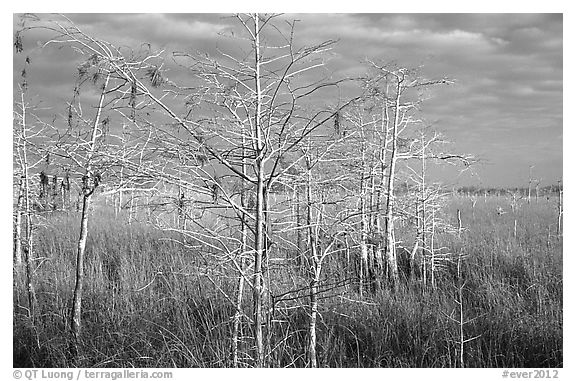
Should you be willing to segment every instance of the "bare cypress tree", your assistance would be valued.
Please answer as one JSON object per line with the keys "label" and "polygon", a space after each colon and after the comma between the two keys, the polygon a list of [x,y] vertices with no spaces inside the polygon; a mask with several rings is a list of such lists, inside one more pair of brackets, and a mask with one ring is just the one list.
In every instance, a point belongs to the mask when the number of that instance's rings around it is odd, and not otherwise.
{"label": "bare cypress tree", "polygon": [[[248,250],[248,217],[245,212],[242,212],[240,223],[241,225],[241,242],[239,250],[240,255],[239,266],[239,271],[237,287],[236,308],[233,320],[232,345],[232,361],[233,367],[237,368],[239,365],[239,338],[241,325],[241,321],[243,313],[242,308],[244,288],[245,278],[245,264],[244,255],[246,255]],[[246,210],[247,198],[247,185],[245,179],[241,178],[241,182],[240,197],[241,198],[240,203],[243,210]],[[244,133],[242,136],[242,173],[247,176],[246,140]]]}
{"label": "bare cypress tree", "polygon": [[25,185],[24,182],[24,176],[19,174],[18,188],[17,203],[14,212],[14,230],[13,247],[14,245],[13,258],[14,264],[18,269],[22,263],[22,251],[21,247],[22,233],[22,219],[24,200]]}
{"label": "bare cypress tree", "polygon": [[[41,122],[39,127],[29,121],[32,108],[26,98],[28,88],[27,73],[30,63],[30,58],[26,57],[19,85],[19,98],[14,108],[15,130],[14,128],[15,157],[18,167],[17,174],[19,178],[18,185],[18,195],[15,213],[14,242],[14,283],[18,282],[21,276],[21,266],[23,261],[25,269],[25,285],[28,305],[27,312],[33,329],[37,348],[39,344],[36,315],[37,305],[37,299],[35,287],[34,248],[34,232],[38,224],[38,216],[33,207],[33,198],[31,188],[31,171],[43,161],[42,154],[43,146],[35,140],[40,140],[44,133],[44,128]],[[21,32],[16,32],[14,46],[17,53],[21,53],[23,49]],[[28,17],[24,17],[20,24],[23,28],[26,24]],[[22,222],[24,222],[24,234],[22,237]]]}
{"label": "bare cypress tree", "polygon": [[384,265],[383,260],[384,244],[382,226],[382,209],[386,171],[388,167],[387,158],[388,148],[389,144],[390,122],[389,108],[387,104],[387,99],[389,91],[387,83],[383,96],[374,98],[380,102],[380,119],[379,128],[376,132],[377,136],[377,166],[375,175],[377,183],[375,201],[373,206],[374,210],[373,216],[374,232],[377,239],[374,249],[374,254],[377,264],[378,271],[376,276],[381,279]]}
{"label": "bare cypress tree", "polygon": [[[335,116],[335,111],[317,113],[310,117],[302,113],[300,102],[328,84],[324,83],[292,88],[288,82],[297,81],[301,74],[324,65],[307,63],[313,56],[329,49],[334,42],[330,41],[311,47],[296,49],[293,42],[294,24],[290,23],[286,34],[272,24],[272,19],[279,15],[261,15],[254,14],[235,16],[242,26],[251,45],[251,59],[243,60],[226,57],[234,61],[236,66],[222,65],[210,57],[192,57],[198,76],[214,91],[215,99],[210,104],[222,112],[222,125],[236,125],[245,126],[237,136],[245,137],[244,142],[237,142],[237,147],[246,147],[244,156],[223,155],[203,141],[203,146],[215,161],[253,186],[255,195],[254,210],[248,219],[253,221],[254,247],[252,288],[255,361],[256,367],[267,366],[266,347],[271,347],[270,342],[271,319],[265,315],[270,309],[269,302],[270,284],[272,280],[268,279],[265,265],[270,259],[271,222],[270,218],[269,195],[270,190],[282,175],[290,170],[294,164],[282,165],[283,160],[297,149],[304,138]],[[283,39],[287,39],[287,44],[282,46],[268,46],[263,44],[261,38],[267,31],[278,32]],[[211,129],[204,132],[212,139],[232,140],[227,131]],[[242,162],[242,157],[250,157],[250,175],[242,173],[237,163]],[[272,56],[264,56],[263,52],[282,52]],[[278,76],[268,74],[273,70],[282,74]],[[195,124],[196,130],[203,128],[201,124]],[[262,331],[265,324],[268,328],[266,334]],[[234,205],[235,210],[244,209]],[[299,115],[298,122],[294,117]]]}
{"label": "bare cypress tree", "polygon": [[318,308],[317,294],[318,292],[318,284],[321,267],[320,259],[318,251],[318,224],[313,222],[313,191],[312,164],[310,158],[306,156],[305,160],[306,164],[306,193],[308,240],[308,246],[313,266],[311,270],[312,275],[310,285],[310,312],[309,335],[309,355],[310,367],[317,368],[316,341],[316,323]]}
{"label": "bare cypress tree", "polygon": [[104,82],[101,86],[100,98],[96,110],[91,129],[89,141],[87,148],[85,166],[85,172],[83,177],[82,194],[82,208],[80,224],[80,233],[77,245],[76,268],[76,275],[71,318],[71,328],[74,340],[73,352],[73,356],[76,361],[81,340],[82,318],[82,303],[84,279],[84,266],[86,243],[88,232],[88,223],[92,196],[99,184],[99,175],[94,172],[92,160],[97,148],[97,139],[101,121],[101,117],[104,106],[104,102],[111,73],[107,73]]}
{"label": "bare cypress tree", "polygon": [[[357,272],[360,296],[364,295],[364,291],[369,289],[373,291],[378,288],[380,271],[378,267],[381,263],[381,256],[378,260],[381,253],[378,249],[377,235],[375,232],[377,224],[373,221],[378,215],[378,210],[375,179],[374,160],[376,143],[374,145],[374,120],[369,119],[370,115],[365,115],[365,105],[359,101],[343,114],[343,126],[347,126],[348,135],[342,138],[346,143],[340,148],[344,153],[343,161],[345,168],[355,179],[349,192],[354,194],[357,213],[357,237],[359,248],[359,259],[357,264],[358,270]],[[378,183],[378,189],[382,188]]]}
{"label": "bare cypress tree", "polygon": [[392,141],[390,155],[390,161],[387,185],[387,198],[385,210],[385,257],[387,262],[388,276],[392,282],[392,286],[395,290],[399,282],[398,269],[395,244],[393,236],[394,222],[394,191],[396,172],[396,168],[398,157],[398,141],[400,125],[403,119],[400,108],[401,104],[401,96],[403,89],[405,78],[405,72],[400,70],[393,74],[395,89],[393,96],[393,103],[394,117],[392,123],[391,137]]}
{"label": "bare cypress tree", "polygon": [[[293,164],[283,167],[279,163],[297,149],[303,140],[333,118],[339,110],[322,110],[311,112],[303,107],[303,103],[321,89],[338,85],[339,81],[329,81],[325,78],[309,83],[301,75],[323,67],[324,62],[313,60],[320,54],[331,49],[334,41],[327,41],[314,46],[297,48],[294,41],[295,22],[287,23],[286,32],[272,24],[273,19],[281,16],[252,14],[235,16],[242,28],[242,41],[248,40],[251,54],[236,58],[229,54],[223,55],[224,63],[205,55],[174,54],[178,64],[190,58],[193,78],[199,82],[197,93],[189,93],[162,77],[161,53],[146,52],[140,57],[124,57],[119,49],[108,43],[89,36],[71,23],[55,23],[41,27],[56,32],[56,37],[49,42],[72,45],[84,53],[88,52],[121,82],[111,89],[119,100],[134,105],[133,97],[138,97],[141,107],[169,119],[171,123],[159,126],[148,120],[145,125],[164,139],[156,145],[160,153],[154,159],[156,163],[144,166],[121,157],[114,157],[124,167],[172,184],[178,184],[180,179],[173,173],[170,158],[176,156],[179,151],[185,151],[188,157],[202,153],[208,160],[191,168],[191,180],[184,187],[205,194],[206,188],[218,187],[220,194],[218,201],[205,209],[215,208],[233,211],[240,219],[244,212],[254,232],[253,248],[252,281],[254,349],[254,365],[260,367],[267,364],[264,342],[263,326],[266,322],[268,284],[264,278],[263,265],[269,258],[270,245],[267,238],[268,227],[272,225],[266,205],[269,192],[278,180]],[[226,191],[226,184],[217,184],[217,172],[224,172],[228,178],[242,178],[253,187],[255,196],[254,211],[247,210]],[[196,104],[196,98],[208,106],[210,117],[191,111],[174,108],[174,103],[165,101],[165,87],[170,87],[176,95],[186,96],[186,104]],[[212,238],[188,230],[180,232],[189,237],[207,244],[213,238],[218,242],[224,242],[222,234],[214,230]],[[235,260],[225,244],[217,245],[227,264]],[[246,148],[245,154],[250,163],[247,175],[242,170],[242,147]],[[263,43],[262,36],[268,33],[276,33],[276,37],[265,41],[279,41],[277,46]],[[136,117],[132,112],[124,116],[133,123]],[[239,135],[235,125],[245,126]],[[246,136],[245,144],[241,143],[241,136]],[[137,128],[141,128],[144,123],[141,119]],[[204,183],[204,189],[197,183]]]}
{"label": "bare cypress tree", "polygon": [[[376,101],[381,103],[382,123],[387,127],[381,129],[381,134],[385,135],[384,142],[387,149],[380,156],[384,162],[384,153],[388,152],[387,162],[381,166],[387,168],[386,181],[382,186],[386,196],[385,204],[383,208],[384,230],[384,252],[388,280],[394,290],[399,283],[398,264],[396,253],[396,243],[394,239],[394,223],[396,216],[396,180],[398,176],[398,164],[400,160],[412,159],[420,156],[416,155],[417,147],[414,127],[420,123],[420,119],[416,115],[419,109],[418,107],[423,100],[422,93],[428,87],[441,84],[448,84],[452,82],[446,79],[434,80],[423,79],[416,70],[394,65],[387,64],[383,65],[369,61],[372,72],[367,81],[368,93],[379,95],[375,97]],[[421,234],[425,231],[422,219],[426,212],[424,206],[416,207],[420,214]],[[447,160],[453,158],[457,160],[460,156],[445,155]],[[422,234],[421,250],[425,249],[424,237]]]}
{"label": "bare cypress tree", "polygon": [[[28,161],[27,157],[28,143],[28,132],[27,119],[28,105],[25,101],[25,94],[28,87],[27,78],[27,73],[30,62],[29,56],[24,61],[24,67],[21,73],[21,77],[22,81],[19,85],[20,93],[20,99],[18,104],[19,110],[15,109],[14,114],[17,128],[14,132],[14,159],[19,164],[19,168],[16,174],[18,177],[17,203],[14,212],[14,219],[13,258],[16,276],[18,275],[22,260],[22,215],[24,212],[25,197],[28,191]],[[15,36],[14,46],[17,54],[23,52],[22,38],[18,31]],[[21,25],[25,25],[25,21],[21,21]]]}
{"label": "bare cypress tree", "polygon": [[[306,194],[306,207],[308,239],[308,256],[309,292],[308,357],[308,363],[311,368],[318,368],[317,339],[317,322],[319,311],[319,294],[328,292],[334,283],[334,279],[323,279],[322,273],[324,262],[331,256],[339,252],[335,245],[341,241],[341,237],[351,230],[349,225],[345,222],[348,218],[347,214],[357,214],[354,210],[344,210],[344,216],[339,210],[332,213],[327,212],[326,205],[338,205],[343,201],[336,197],[319,197],[320,188],[330,188],[342,179],[330,176],[329,166],[334,157],[333,152],[336,145],[345,142],[344,137],[331,141],[324,141],[319,140],[314,142],[315,149],[312,149],[312,141],[308,140],[308,147],[303,151],[305,171],[303,180],[305,184]],[[320,171],[325,171],[324,176],[320,175]]]}
{"label": "bare cypress tree", "polygon": [[365,286],[370,280],[370,274],[371,272],[369,266],[372,261],[369,261],[369,249],[368,245],[369,233],[369,221],[370,217],[368,214],[367,197],[368,193],[367,186],[367,181],[369,178],[369,172],[367,156],[368,155],[367,148],[366,126],[360,121],[360,152],[361,157],[360,186],[359,200],[360,224],[360,291],[361,296]]}
{"label": "bare cypress tree", "polygon": [[[29,151],[30,127],[27,120],[28,104],[25,99],[25,91],[22,87],[20,94],[19,111],[16,112],[19,128],[17,134],[18,146],[18,159],[20,166],[21,177],[19,193],[19,199],[17,207],[17,215],[23,214],[24,218],[24,245],[23,250],[19,246],[17,250],[22,250],[24,255],[25,272],[26,276],[26,288],[28,303],[28,315],[34,328],[35,322],[37,300],[35,288],[34,269],[34,240],[33,235],[35,227],[35,218],[32,206],[32,200],[29,169],[36,165],[29,163]],[[18,226],[15,238],[20,246],[21,237],[21,233]],[[17,224],[22,223],[17,216],[16,220]],[[18,265],[18,257],[16,257],[16,265]],[[19,251],[14,255],[20,255]]]}

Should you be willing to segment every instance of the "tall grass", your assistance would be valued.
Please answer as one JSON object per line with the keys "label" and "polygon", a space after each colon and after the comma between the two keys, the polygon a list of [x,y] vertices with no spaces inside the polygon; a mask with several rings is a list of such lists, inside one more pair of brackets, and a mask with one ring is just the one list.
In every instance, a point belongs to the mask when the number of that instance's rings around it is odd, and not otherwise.
{"label": "tall grass", "polygon": [[[318,356],[320,365],[328,367],[454,367],[459,365],[459,328],[449,317],[456,313],[457,285],[464,281],[463,300],[465,318],[472,321],[464,327],[466,338],[478,337],[465,344],[465,365],[471,367],[562,367],[562,241],[555,236],[555,214],[552,201],[526,204],[515,213],[497,214],[495,208],[507,206],[504,197],[479,201],[473,209],[467,199],[454,199],[446,212],[451,217],[460,209],[466,231],[459,239],[449,236],[439,237],[440,244],[448,250],[465,254],[460,280],[450,265],[439,274],[436,288],[424,288],[419,282],[405,283],[395,294],[387,290],[362,299],[352,287],[321,301],[318,331]],[[168,234],[139,223],[128,224],[105,210],[96,211],[91,223],[87,251],[86,281],[83,314],[82,365],[88,367],[222,367],[231,365],[229,351],[234,308],[223,294],[234,295],[235,277],[220,276],[209,278],[196,270],[208,264],[201,254],[178,244]],[[24,289],[17,283],[14,290],[14,367],[70,367],[68,327],[73,287],[78,216],[62,214],[49,217],[48,226],[38,230],[36,275],[40,317],[36,327],[30,326],[23,308],[26,304]],[[270,366],[306,367],[308,310],[295,308],[283,312],[273,325]],[[243,319],[242,362],[250,366],[251,328],[247,319]],[[294,282],[296,271],[275,272],[280,284]],[[247,294],[245,309],[248,314],[252,302]],[[512,231],[514,217],[517,221],[516,238]]]}

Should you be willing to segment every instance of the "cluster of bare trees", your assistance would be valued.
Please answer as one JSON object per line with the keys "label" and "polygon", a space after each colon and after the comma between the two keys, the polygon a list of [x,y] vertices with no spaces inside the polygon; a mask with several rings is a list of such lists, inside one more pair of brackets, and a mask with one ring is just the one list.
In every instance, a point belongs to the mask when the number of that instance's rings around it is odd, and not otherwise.
{"label": "cluster of bare trees", "polygon": [[[320,300],[338,287],[353,285],[361,296],[376,293],[383,288],[398,289],[404,276],[434,285],[436,268],[446,254],[434,246],[437,229],[449,230],[440,213],[445,192],[427,179],[427,167],[440,161],[469,167],[472,157],[446,152],[444,139],[425,124],[418,110],[429,88],[450,83],[449,79],[427,80],[416,70],[374,61],[367,63],[367,74],[361,77],[336,79],[328,74],[325,57],[335,41],[299,48],[295,40],[296,24],[278,15],[236,15],[241,54],[223,52],[219,57],[181,52],[171,54],[175,63],[190,74],[190,84],[175,84],[165,76],[165,52],[153,52],[148,45],[132,51],[87,35],[67,19],[41,20],[27,15],[14,45],[20,52],[27,33],[37,30],[51,33],[43,49],[53,45],[73,47],[82,61],[78,68],[76,86],[63,116],[64,125],[37,120],[33,130],[42,134],[44,144],[36,150],[43,160],[48,157],[81,181],[81,209],[73,306],[70,323],[74,359],[81,352],[82,305],[84,260],[93,198],[104,183],[108,194],[117,194],[120,199],[132,189],[156,189],[161,186],[172,191],[174,220],[166,217],[167,208],[156,208],[152,220],[159,228],[177,232],[184,246],[210,259],[211,272],[235,277],[236,295],[225,295],[235,310],[231,332],[231,366],[270,366],[283,339],[273,336],[276,315],[286,313],[296,305],[309,310],[307,364],[317,368],[316,325]],[[15,223],[15,263],[20,263],[21,241],[31,254],[33,217],[31,212],[29,146],[35,140],[28,123],[25,94],[22,90],[15,123],[20,182]],[[395,237],[398,223],[412,230],[413,243],[401,247]],[[298,269],[299,281],[283,284],[279,275],[288,265]],[[329,261],[345,269],[340,278],[324,275]],[[246,321],[252,326],[252,341],[248,344],[240,336]],[[399,270],[398,253],[407,253],[409,272]],[[407,194],[397,195],[397,181],[405,180]],[[97,99],[82,96],[85,87],[97,92]],[[340,99],[341,88],[351,89],[349,98]],[[20,233],[22,215],[26,234]]]}

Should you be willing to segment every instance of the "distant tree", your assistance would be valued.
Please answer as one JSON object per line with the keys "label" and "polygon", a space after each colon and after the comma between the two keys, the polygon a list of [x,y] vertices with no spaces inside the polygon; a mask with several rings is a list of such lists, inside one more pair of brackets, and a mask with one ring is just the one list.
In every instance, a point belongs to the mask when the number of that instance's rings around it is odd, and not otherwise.
{"label": "distant tree", "polygon": [[[442,217],[442,212],[445,208],[447,203],[447,192],[443,190],[441,185],[431,181],[428,174],[428,169],[431,164],[440,165],[450,164],[455,165],[461,164],[461,171],[469,170],[476,160],[472,155],[446,152],[447,141],[436,131],[429,126],[423,126],[418,130],[419,138],[411,155],[413,163],[408,162],[407,167],[410,171],[410,180],[416,185],[414,203],[415,201],[416,239],[410,254],[409,266],[411,271],[411,277],[415,279],[415,273],[417,268],[416,253],[420,252],[421,273],[424,284],[429,280],[432,287],[436,287],[436,274],[437,264],[449,258],[437,255],[438,251],[435,246],[435,237],[438,230],[459,235],[462,227],[455,228]],[[414,165],[420,168],[415,170]]]}
{"label": "distant tree", "polygon": [[[399,282],[398,265],[394,235],[396,180],[398,176],[398,162],[403,159],[412,157],[417,140],[414,135],[414,129],[420,121],[417,115],[419,106],[422,101],[423,90],[432,86],[450,83],[448,79],[428,80],[421,77],[418,71],[391,64],[382,64],[375,62],[369,62],[371,73],[367,80],[368,94],[373,94],[374,98],[369,100],[380,115],[380,122],[381,150],[378,155],[380,163],[380,179],[382,192],[386,197],[382,209],[378,205],[377,210],[382,210],[382,214],[378,213],[374,220],[383,219],[384,223],[382,246],[384,251],[383,256],[386,262],[387,276],[392,288],[396,288]],[[379,229],[380,221],[375,224]],[[381,194],[378,199],[382,198]]]}
{"label": "distant tree", "polygon": [[[394,222],[403,214],[414,214],[401,210],[400,203],[401,198],[409,196],[411,192],[408,182],[398,183],[409,162],[417,161],[421,166],[421,173],[419,177],[420,200],[426,201],[428,197],[425,193],[434,190],[433,194],[440,196],[440,192],[435,188],[429,188],[426,184],[426,166],[430,160],[452,163],[462,163],[467,169],[473,161],[470,156],[448,153],[433,147],[442,143],[439,135],[425,136],[420,133],[423,122],[420,112],[420,106],[426,99],[426,90],[431,87],[451,83],[448,79],[425,79],[417,69],[411,69],[393,64],[382,64],[369,60],[369,72],[363,84],[364,94],[362,101],[357,104],[353,112],[344,113],[343,121],[349,125],[348,130],[353,129],[358,130],[356,151],[358,157],[356,167],[360,170],[358,184],[360,224],[363,237],[360,241],[360,266],[365,269],[366,274],[360,274],[361,278],[370,278],[373,291],[380,287],[379,280],[384,276],[394,290],[399,282],[397,250],[394,234]],[[428,230],[426,226],[421,225],[418,233],[421,251],[426,251],[423,232]],[[425,205],[420,203],[416,218],[421,224],[426,213]],[[416,175],[413,170],[408,172],[408,176]]]}

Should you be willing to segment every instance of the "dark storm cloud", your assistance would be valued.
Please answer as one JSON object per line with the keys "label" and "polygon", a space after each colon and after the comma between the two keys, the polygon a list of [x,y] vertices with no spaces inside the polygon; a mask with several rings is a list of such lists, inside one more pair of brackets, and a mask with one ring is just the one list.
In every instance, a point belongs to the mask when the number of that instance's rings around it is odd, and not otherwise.
{"label": "dark storm cloud", "polygon": [[[563,17],[557,14],[292,14],[279,17],[278,23],[296,18],[296,43],[308,46],[331,38],[339,41],[331,53],[329,67],[334,76],[358,75],[364,71],[366,58],[397,62],[402,65],[414,67],[422,65],[423,74],[430,77],[447,76],[456,80],[456,85],[432,90],[430,99],[423,108],[426,118],[447,134],[464,151],[478,153],[493,164],[482,171],[485,183],[508,185],[520,179],[513,175],[535,164],[534,173],[550,184],[562,176]],[[87,33],[114,43],[137,49],[142,43],[149,43],[156,49],[191,52],[199,51],[217,55],[219,50],[241,54],[240,43],[225,36],[233,30],[237,37],[242,31],[230,16],[219,14],[72,14],[67,16]],[[41,52],[30,52],[34,62],[30,69],[30,82],[40,98],[57,103],[73,88],[75,67],[80,61],[69,52],[47,49]],[[169,75],[173,80],[186,82],[188,74],[171,64]],[[14,55],[14,77],[16,82],[21,71],[23,56]],[[35,47],[36,40],[24,41]],[[313,75],[328,75],[324,72]]]}
{"label": "dark storm cloud", "polygon": [[477,153],[495,164],[486,175],[488,182],[504,184],[508,181],[520,181],[516,176],[509,176],[515,165],[518,172],[532,164],[536,164],[535,173],[551,182],[561,177],[562,161],[562,15],[429,15],[409,14],[405,15],[331,15],[324,19],[319,15],[314,15],[311,30],[323,37],[338,34],[342,37],[338,51],[350,62],[355,54],[357,60],[367,57],[379,57],[411,66],[424,65],[423,72],[431,77],[448,75],[456,80],[456,86],[434,91],[435,95],[424,107],[426,118],[434,122],[458,143],[458,148]]}

